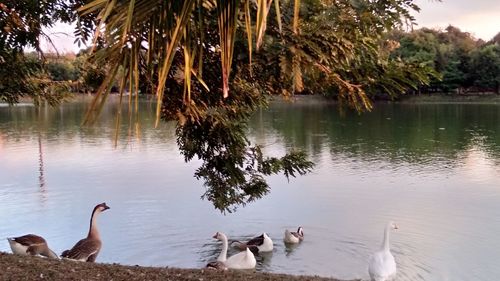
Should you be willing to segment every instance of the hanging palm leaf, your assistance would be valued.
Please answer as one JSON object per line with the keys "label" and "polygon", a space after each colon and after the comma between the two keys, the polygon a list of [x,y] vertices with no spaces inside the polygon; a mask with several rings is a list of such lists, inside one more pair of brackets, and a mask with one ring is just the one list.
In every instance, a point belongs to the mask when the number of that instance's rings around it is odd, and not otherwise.
{"label": "hanging palm leaf", "polygon": [[217,0],[217,12],[221,53],[221,60],[223,83],[223,94],[224,98],[228,98],[229,86],[229,77],[231,69],[235,38],[237,26],[237,14],[239,7],[240,0]]}
{"label": "hanging palm leaf", "polygon": [[294,0],[294,9],[293,26],[293,30],[294,34],[299,34],[299,20],[300,4],[300,0]]}
{"label": "hanging palm leaf", "polygon": [[280,4],[279,0],[276,0],[274,1],[275,5],[275,9],[276,15],[279,31],[281,34],[282,32],[282,25]]}
{"label": "hanging palm leaf", "polygon": [[[218,26],[219,46],[213,46],[216,50],[220,50],[222,85],[223,96],[228,97],[234,46],[236,40],[237,20],[241,9],[244,16],[248,46],[249,65],[252,61],[253,44],[252,19],[253,3],[256,3],[255,34],[256,34],[255,49],[259,49],[262,44],[272,0],[245,0],[244,5],[240,5],[241,0],[187,0],[183,1],[171,0],[160,1],[154,0],[92,0],[78,10],[83,20],[86,16],[95,19],[95,29],[93,47],[96,51],[93,55],[95,61],[106,63],[109,67],[107,73],[112,73],[122,68],[128,70],[128,77],[136,79],[142,70],[135,69],[135,65],[145,69],[149,81],[155,84],[154,88],[157,98],[156,118],[155,127],[159,124],[166,86],[167,77],[171,74],[172,62],[177,51],[182,51],[184,60],[186,89],[187,102],[190,95],[190,75],[194,75],[201,82],[205,38],[207,31],[204,25],[211,20],[205,16],[213,17],[215,8]],[[87,116],[98,115],[101,102],[105,102],[107,93],[113,80],[107,79],[106,84],[101,87],[93,106]],[[275,0],[275,9],[280,32],[282,32],[280,2]],[[138,49],[126,56],[125,52],[133,46],[138,46]],[[188,25],[194,26],[192,30],[186,32]],[[298,21],[298,14],[295,14],[294,21]],[[295,0],[294,4],[299,5],[300,1]],[[184,46],[190,42],[191,46]],[[128,100],[133,103],[133,99]]]}
{"label": "hanging palm leaf", "polygon": [[267,21],[267,17],[271,6],[272,0],[257,0],[257,8],[256,29],[256,50],[258,51],[261,45],[262,45],[263,39],[265,33]]}
{"label": "hanging palm leaf", "polygon": [[250,12],[250,0],[246,0],[245,3],[245,24],[247,36],[247,40],[249,57],[249,72],[251,76],[252,74],[252,54],[253,46],[252,48],[253,43],[252,32],[252,22]]}

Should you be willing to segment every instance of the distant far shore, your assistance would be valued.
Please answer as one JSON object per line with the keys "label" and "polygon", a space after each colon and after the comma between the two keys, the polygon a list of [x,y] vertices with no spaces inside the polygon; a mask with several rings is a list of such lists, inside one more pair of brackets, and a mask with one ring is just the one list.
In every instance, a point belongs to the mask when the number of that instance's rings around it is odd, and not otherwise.
{"label": "distant far shore", "polygon": [[[373,103],[471,103],[492,104],[496,104],[500,103],[500,95],[492,92],[473,92],[469,93],[458,94],[450,93],[437,93],[413,95],[400,95],[394,99],[386,98],[375,98]],[[320,103],[338,103],[335,99],[326,98],[322,95],[304,95],[298,94],[286,99],[281,96],[272,97],[274,101],[281,101],[283,100],[305,102],[309,104]],[[89,101],[96,95],[92,94],[79,94],[75,93],[66,99],[66,101],[77,100],[87,100]],[[29,98],[21,98],[18,104],[14,105],[23,106],[33,106],[32,100]],[[142,98],[150,100],[156,97],[153,95],[145,95],[141,97]],[[0,107],[4,106],[8,106],[8,104],[0,102]],[[115,97],[119,94],[111,94],[111,97]]]}
{"label": "distant far shore", "polygon": [[[400,95],[392,99],[385,97],[384,98],[376,97],[372,100],[375,104],[380,103],[474,103],[495,104],[500,103],[500,95],[492,92],[473,92],[469,93],[458,94],[450,93],[436,93],[413,95]],[[289,100],[311,103],[325,103],[325,98],[321,95],[294,95]],[[336,103],[336,99],[330,99],[326,98],[327,102]],[[275,100],[278,101],[282,99],[281,97],[276,97]]]}
{"label": "distant far shore", "polygon": [[450,94],[440,93],[442,94],[435,93],[431,94],[409,95],[404,95],[400,96],[398,101],[403,103],[407,102],[424,103],[428,102],[429,103],[479,103],[500,103],[500,95],[493,93],[483,93],[477,92],[479,93],[455,94]]}
{"label": "distant far shore", "polygon": [[281,274],[264,273],[251,271],[239,271],[231,270],[222,272],[210,270],[200,269],[161,268],[136,266],[126,266],[114,264],[87,263],[64,260],[54,260],[43,258],[28,256],[21,256],[10,254],[0,252],[0,280],[23,280],[27,281],[36,280],[90,280],[94,281],[103,280],[113,280],[117,281],[124,280],[130,281],[134,280],[191,281],[231,281],[235,280],[242,281],[342,281],[337,279],[312,276],[296,276]]}

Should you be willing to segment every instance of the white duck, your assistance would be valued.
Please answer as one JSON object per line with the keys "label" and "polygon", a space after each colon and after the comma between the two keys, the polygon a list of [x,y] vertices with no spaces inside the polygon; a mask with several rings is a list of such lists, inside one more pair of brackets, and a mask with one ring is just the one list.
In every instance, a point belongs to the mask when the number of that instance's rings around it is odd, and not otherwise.
{"label": "white duck", "polygon": [[253,238],[247,242],[233,241],[232,244],[235,247],[241,250],[244,250],[250,248],[251,251],[255,253],[262,252],[271,252],[273,249],[273,242],[271,238],[265,233],[261,235]]}
{"label": "white duck", "polygon": [[20,255],[41,255],[50,258],[58,259],[58,256],[49,248],[47,243],[45,239],[37,235],[32,234],[28,234],[23,236],[12,238],[7,238],[13,253]]}
{"label": "white duck", "polygon": [[389,222],[385,228],[383,244],[382,245],[381,250],[373,254],[370,259],[368,269],[370,277],[372,281],[383,281],[390,280],[395,277],[396,273],[396,265],[394,257],[390,251],[389,238],[389,233],[391,229],[398,229],[398,226],[393,222]]}
{"label": "white duck", "polygon": [[225,269],[229,268],[232,269],[251,269],[255,268],[256,264],[256,260],[254,255],[248,248],[244,251],[227,258],[228,242],[227,236],[221,232],[217,232],[213,237],[223,243],[221,252],[216,261],[208,264],[206,268]]}
{"label": "white duck", "polygon": [[302,241],[304,238],[303,228],[299,226],[297,232],[290,232],[287,228],[285,231],[284,238],[284,242],[288,244],[296,244]]}

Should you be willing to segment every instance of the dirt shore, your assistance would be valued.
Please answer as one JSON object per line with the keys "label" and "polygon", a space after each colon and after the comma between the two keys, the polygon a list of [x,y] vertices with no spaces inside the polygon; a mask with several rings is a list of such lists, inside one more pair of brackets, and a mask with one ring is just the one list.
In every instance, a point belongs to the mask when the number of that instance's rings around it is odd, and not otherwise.
{"label": "dirt shore", "polygon": [[341,281],[336,279],[313,276],[293,276],[289,275],[242,271],[235,271],[231,270],[223,272],[217,272],[212,270],[194,269],[160,268],[133,266],[126,266],[115,264],[86,263],[61,260],[52,260],[44,258],[27,256],[19,256],[0,252],[0,280],[24,280],[28,281],[33,280],[87,280],[91,281],[104,280],[142,280],[183,281],[230,281],[234,280],[243,281]]}

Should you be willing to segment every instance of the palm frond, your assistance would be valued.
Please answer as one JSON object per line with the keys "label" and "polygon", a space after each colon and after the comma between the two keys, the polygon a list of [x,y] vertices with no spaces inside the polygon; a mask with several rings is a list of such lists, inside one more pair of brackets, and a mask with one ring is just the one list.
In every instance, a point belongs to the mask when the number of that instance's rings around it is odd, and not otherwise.
{"label": "palm frond", "polygon": [[299,22],[300,4],[300,0],[294,0],[294,9],[293,26],[293,30],[294,34],[299,34]]}
{"label": "palm frond", "polygon": [[256,29],[256,50],[258,51],[263,42],[263,39],[265,32],[267,24],[267,17],[271,6],[272,0],[257,0],[257,8]]}
{"label": "palm frond", "polygon": [[231,69],[234,46],[237,26],[237,14],[239,7],[240,0],[217,0],[217,11],[219,31],[221,52],[222,77],[223,79],[223,94],[224,98],[228,98],[229,86],[229,77]]}
{"label": "palm frond", "polygon": [[[267,22],[267,17],[273,0],[256,0],[255,44],[253,38],[252,0],[245,0],[244,5],[240,5],[241,0],[187,0],[183,1],[169,0],[162,1],[152,0],[92,0],[78,10],[81,16],[95,16],[96,22],[92,53],[92,60],[108,66],[107,73],[122,71],[127,73],[127,85],[136,85],[131,89],[134,94],[138,88],[135,82],[143,72],[153,84],[157,99],[155,127],[159,123],[167,81],[171,71],[173,62],[177,51],[183,52],[186,89],[186,102],[190,100],[190,80],[193,73],[197,80],[202,81],[203,58],[206,54],[205,37],[207,33],[205,25],[216,9],[219,39],[219,46],[214,46],[216,51],[220,50],[223,96],[228,97],[230,75],[239,14],[241,10],[245,20],[245,29],[247,38],[250,69],[252,61],[252,52],[261,46]],[[107,85],[100,88],[95,102],[91,109],[95,114],[101,101],[105,100],[106,92],[114,79],[106,79]],[[278,23],[281,27],[280,1],[276,0],[275,5]],[[94,114],[90,112],[86,115],[90,118]],[[188,33],[188,26],[192,26]]]}
{"label": "palm frond", "polygon": [[281,17],[280,4],[279,0],[274,0],[275,6],[275,10],[277,22],[278,24],[279,32],[282,33],[282,22]]}
{"label": "palm frond", "polygon": [[245,3],[245,25],[247,37],[248,50],[249,54],[249,72],[251,76],[252,74],[252,53],[253,47],[252,28],[252,24],[250,10],[250,1],[252,0],[246,0]]}

